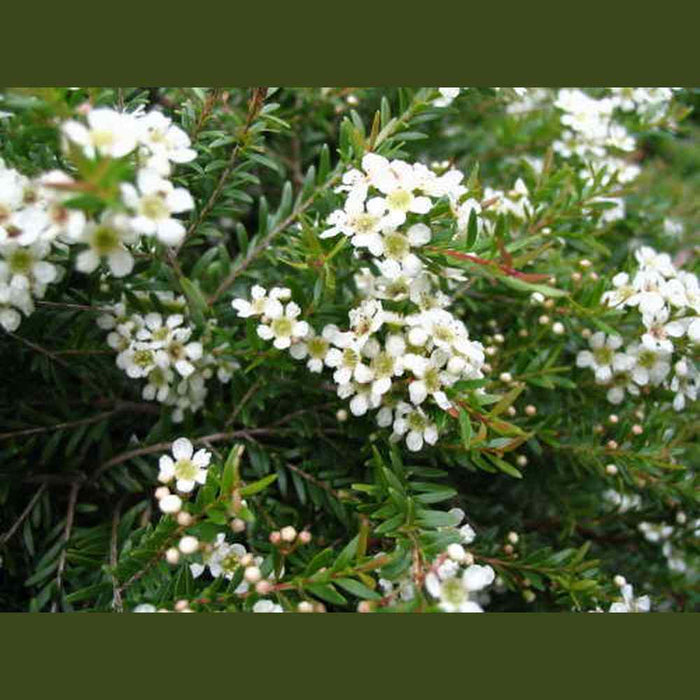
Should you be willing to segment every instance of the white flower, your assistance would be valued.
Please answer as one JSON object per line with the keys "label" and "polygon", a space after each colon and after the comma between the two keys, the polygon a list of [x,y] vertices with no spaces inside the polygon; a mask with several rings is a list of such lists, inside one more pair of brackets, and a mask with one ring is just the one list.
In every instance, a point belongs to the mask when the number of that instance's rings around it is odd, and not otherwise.
{"label": "white flower", "polygon": [[188,163],[196,157],[196,151],[190,148],[191,144],[189,137],[182,129],[172,123],[171,119],[156,111],[152,111],[136,119],[139,142],[149,150],[151,154],[147,166],[166,176],[170,171],[169,161],[176,163]]}
{"label": "white flower", "polygon": [[252,612],[257,613],[283,613],[284,611],[282,607],[278,604],[276,604],[271,601],[267,599],[260,599],[253,605]]}
{"label": "white flower", "polygon": [[669,314],[668,309],[664,308],[652,314],[643,314],[642,320],[647,330],[642,336],[642,343],[645,347],[655,351],[661,351],[667,353],[673,353],[673,344],[670,338],[680,338],[684,333],[685,330],[683,322],[675,321],[668,322]]}
{"label": "white flower", "polygon": [[381,199],[375,197],[367,202],[356,194],[352,193],[346,200],[343,210],[336,210],[329,215],[327,222],[331,227],[319,235],[321,239],[335,236],[340,233],[351,238],[352,245],[359,248],[368,248],[373,255],[378,256],[382,254],[383,244],[380,233],[383,223],[384,206]]}
{"label": "white flower", "polygon": [[27,246],[20,246],[13,242],[0,245],[1,265],[6,265],[10,285],[17,288],[31,290],[37,295],[42,296],[46,285],[56,280],[58,272],[57,268],[44,260],[50,250],[49,243],[39,241]]}
{"label": "white flower", "polygon": [[168,455],[164,455],[160,458],[159,465],[160,471],[157,479],[163,483],[168,483],[175,478],[178,491],[185,493],[191,492],[197,483],[202,484],[206,482],[207,469],[212,454],[202,448],[195,453],[191,441],[183,437],[175,440],[172,445],[172,452],[174,460]]}
{"label": "white flower", "polygon": [[63,132],[70,141],[82,147],[86,156],[93,159],[96,153],[106,157],[120,158],[132,152],[137,144],[138,131],[135,119],[130,115],[120,113],[108,108],[91,109],[87,116],[88,128],[78,121],[69,121],[63,124]]}
{"label": "white flower", "polygon": [[325,360],[330,348],[330,343],[329,339],[325,337],[326,332],[324,328],[323,335],[317,336],[311,327],[303,341],[293,344],[290,348],[290,353],[294,359],[301,360],[307,357],[309,358],[306,365],[310,372],[320,373],[323,368]]}
{"label": "white flower", "polygon": [[279,349],[285,349],[290,347],[293,341],[304,338],[310,330],[307,322],[296,320],[301,312],[300,308],[295,302],[290,302],[284,307],[277,299],[267,303],[265,311],[265,316],[268,322],[258,325],[257,330],[258,336],[265,340],[274,340],[273,345]]}
{"label": "white flower", "polygon": [[631,362],[628,356],[623,353],[614,353],[622,344],[622,337],[615,335],[606,337],[604,333],[599,331],[592,335],[588,342],[593,351],[584,350],[578,353],[576,363],[578,367],[590,367],[595,371],[596,382],[605,383],[612,379],[613,371],[623,371],[629,368]]}
{"label": "white flower", "polygon": [[449,373],[442,371],[449,358],[449,354],[442,349],[438,348],[427,358],[413,354],[405,355],[404,364],[413,374],[416,379],[409,384],[409,393],[412,403],[419,405],[430,395],[443,410],[449,409],[451,405],[442,387],[454,383],[454,379]]}
{"label": "white flower", "polygon": [[640,613],[649,612],[651,606],[649,596],[643,596],[638,598],[634,598],[632,585],[627,584],[620,589],[623,597],[623,601],[614,603],[611,606],[609,612],[614,613]]}
{"label": "white flower", "polygon": [[159,174],[151,170],[140,170],[137,177],[138,189],[129,183],[122,184],[122,195],[124,202],[134,213],[131,222],[134,230],[147,235],[154,235],[165,245],[178,245],[185,237],[185,228],[181,221],[174,219],[172,215],[193,209],[194,203],[190,193],[184,188],[177,188],[169,181],[161,178]]}
{"label": "white flower", "polygon": [[427,214],[433,205],[428,197],[414,194],[414,190],[420,186],[420,180],[411,166],[403,161],[395,160],[390,162],[380,156],[371,153],[364,156],[362,163],[364,169],[368,174],[372,185],[384,195],[376,206],[385,214],[385,226],[394,228],[403,224],[408,213]]}
{"label": "white flower", "polygon": [[601,298],[601,302],[609,306],[614,307],[625,304],[629,298],[633,297],[635,293],[635,288],[629,283],[629,274],[622,272],[617,274],[611,279],[615,290],[611,291],[606,291]]}
{"label": "white flower", "polygon": [[107,213],[99,223],[88,223],[83,230],[79,241],[89,246],[87,250],[82,251],[76,258],[76,269],[85,273],[93,272],[99,265],[101,260],[105,259],[114,277],[122,277],[127,275],[132,271],[134,262],[132,256],[123,244],[130,243],[135,239],[134,231],[129,224],[128,218],[120,214],[111,214]]}
{"label": "white flower", "polygon": [[645,386],[650,383],[654,385],[660,384],[666,377],[670,371],[670,354],[665,352],[654,350],[640,344],[635,344],[628,349],[627,355],[634,360],[634,365],[632,368],[632,377],[637,384],[641,386]]}
{"label": "white flower", "polygon": [[462,88],[457,87],[441,87],[437,89],[440,93],[440,97],[433,100],[433,105],[437,107],[448,107],[459,94]]}
{"label": "white flower", "polygon": [[407,404],[403,402],[397,404],[392,437],[395,441],[405,436],[407,448],[411,451],[418,451],[422,449],[424,442],[433,445],[437,442],[438,434],[436,425],[431,423],[424,412],[419,408],[414,408]]}
{"label": "white flower", "polygon": [[686,398],[696,402],[700,388],[700,374],[693,363],[684,358],[675,363],[674,367],[675,373],[669,385],[670,390],[676,393],[673,403],[673,406],[676,411],[680,411],[684,409],[686,404]]}

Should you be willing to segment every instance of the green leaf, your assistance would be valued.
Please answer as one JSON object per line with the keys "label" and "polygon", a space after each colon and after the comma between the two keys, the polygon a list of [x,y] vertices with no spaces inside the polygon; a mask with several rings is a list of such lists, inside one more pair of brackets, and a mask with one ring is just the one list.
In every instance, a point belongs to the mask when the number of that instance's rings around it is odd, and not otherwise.
{"label": "green leaf", "polygon": [[472,430],[470,418],[466,410],[462,408],[459,413],[459,419],[461,439],[465,449],[469,450],[472,436]]}
{"label": "green leaf", "polygon": [[275,481],[278,477],[277,473],[273,473],[259,480],[247,485],[241,489],[241,496],[248,496],[253,495],[263,490]]}
{"label": "green leaf", "polygon": [[343,578],[339,579],[335,579],[334,583],[342,588],[346,591],[360,598],[371,600],[380,600],[382,596],[368,587],[361,583],[352,579]]}
{"label": "green leaf", "polygon": [[308,584],[306,588],[310,593],[326,602],[336,605],[342,605],[347,604],[347,599],[341,594],[330,584]]}

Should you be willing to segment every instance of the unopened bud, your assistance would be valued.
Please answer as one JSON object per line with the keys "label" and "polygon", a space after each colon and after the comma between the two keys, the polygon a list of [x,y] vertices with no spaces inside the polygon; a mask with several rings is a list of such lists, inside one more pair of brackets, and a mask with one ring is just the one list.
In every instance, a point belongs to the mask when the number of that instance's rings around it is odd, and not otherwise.
{"label": "unopened bud", "polygon": [[307,601],[298,602],[297,611],[301,613],[314,613],[314,608],[313,604]]}
{"label": "unopened bud", "polygon": [[618,469],[616,465],[614,464],[607,464],[605,468],[606,473],[611,476],[614,476],[618,474]]}
{"label": "unopened bud", "polygon": [[310,543],[312,539],[312,535],[311,534],[308,530],[303,530],[305,531],[300,532],[298,536],[298,539],[300,543],[305,545]]}
{"label": "unopened bud", "polygon": [[537,408],[533,405],[527,405],[525,408],[525,413],[529,416],[534,416],[537,412]]}
{"label": "unopened bud", "polygon": [[183,527],[187,527],[191,525],[193,521],[193,517],[188,513],[184,511],[180,511],[177,515],[177,521],[179,525]]}
{"label": "unopened bud", "polygon": [[291,543],[296,539],[297,533],[296,529],[292,526],[287,526],[282,528],[280,532],[282,540],[286,542]]}
{"label": "unopened bud", "polygon": [[244,572],[244,577],[247,582],[251,583],[255,583],[259,582],[261,578],[261,574],[260,569],[256,566],[248,566]]}
{"label": "unopened bud", "polygon": [[634,424],[631,429],[633,434],[637,435],[641,435],[644,431],[642,426],[638,424]]}
{"label": "unopened bud", "polygon": [[166,551],[165,556],[167,562],[172,565],[176,565],[179,561],[180,557],[180,553],[178,549],[173,546]]}
{"label": "unopened bud", "polygon": [[268,595],[272,591],[274,587],[272,583],[266,580],[259,580],[255,585],[255,589],[258,594],[263,595]]}
{"label": "unopened bud", "polygon": [[281,541],[281,535],[279,531],[275,531],[271,532],[268,539],[273,545],[278,545]]}
{"label": "unopened bud", "polygon": [[512,531],[508,533],[507,538],[510,543],[514,545],[518,543],[519,539],[519,534],[514,531]]}
{"label": "unopened bud", "polygon": [[230,526],[232,531],[236,533],[240,533],[246,531],[246,522],[240,518],[236,518],[231,521]]}
{"label": "unopened bud", "polygon": [[193,553],[197,551],[199,547],[199,542],[197,538],[193,536],[186,535],[179,540],[178,546],[179,550],[184,554],[188,555]]}

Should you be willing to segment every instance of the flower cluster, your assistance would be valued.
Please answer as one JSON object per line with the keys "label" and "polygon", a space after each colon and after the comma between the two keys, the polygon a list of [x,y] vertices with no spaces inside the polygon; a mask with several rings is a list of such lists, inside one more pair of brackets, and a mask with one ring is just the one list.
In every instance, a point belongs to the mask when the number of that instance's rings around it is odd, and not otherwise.
{"label": "flower cluster", "polygon": [[[464,521],[465,515],[461,509],[455,508],[448,511],[458,523],[455,527],[444,528],[457,534],[460,541],[451,544],[428,564],[423,583],[426,592],[442,612],[483,612],[482,604],[488,600],[483,591],[495,581],[495,573],[492,567],[474,564],[474,556],[465,548],[475,540],[475,533],[471,526]],[[384,592],[384,605],[392,605],[398,600],[406,602],[414,599],[416,595],[416,581],[408,576],[394,582],[384,579],[379,579],[379,584]]]}
{"label": "flower cluster", "polygon": [[125,114],[106,108],[98,108],[87,111],[86,124],[71,119],[61,126],[66,151],[77,147],[82,157],[92,160],[134,158],[137,164],[136,184],[121,182],[121,203],[105,210],[94,220],[69,202],[81,189],[81,183],[63,171],[53,170],[30,180],[0,161],[0,323],[6,330],[15,331],[21,321],[21,313],[27,316],[34,311],[34,299],[43,297],[49,284],[58,280],[63,269],[46,260],[55,245],[60,251],[71,245],[79,245],[81,250],[75,259],[76,270],[90,274],[104,261],[114,277],[124,277],[132,271],[135,262],[128,246],[137,242],[140,235],[153,236],[167,246],[182,243],[185,233],[184,224],[173,216],[193,209],[194,203],[187,189],[174,186],[168,178],[172,163],[185,163],[195,158],[188,136],[167,117],[159,112]]}
{"label": "flower cluster", "polygon": [[195,412],[201,409],[207,395],[206,381],[215,375],[221,383],[227,383],[238,365],[232,361],[223,359],[205,350],[201,341],[193,338],[194,328],[186,323],[184,299],[161,293],[159,297],[162,306],[167,309],[168,313],[151,312],[144,314],[127,312],[126,304],[121,302],[107,308],[97,320],[99,327],[109,332],[107,338],[108,345],[117,352],[116,365],[132,378],[147,380],[141,392],[145,400],[158,402],[173,407],[172,418],[174,422],[182,422],[186,410]]}
{"label": "flower cluster", "polygon": [[[349,327],[344,330],[329,324],[318,333],[305,321],[298,319],[302,309],[290,299],[289,289],[253,287],[250,300],[236,299],[232,302],[240,317],[260,316],[257,334],[280,349],[288,348],[295,359],[306,361],[309,371],[320,372],[324,367],[331,368],[339,397],[350,400],[349,407],[354,416],[362,416],[370,410],[377,410],[377,423],[382,427],[393,426],[392,441],[404,438],[409,449],[418,452],[425,443],[436,444],[439,432],[426,407],[432,404],[445,411],[453,407],[445,391],[461,379],[477,379],[483,376],[484,353],[481,343],[471,340],[465,324],[444,308],[451,300],[437,289],[435,276],[424,269],[423,262],[415,251],[431,240],[431,228],[418,218],[432,210],[433,200],[445,197],[453,207],[453,214],[459,218],[460,198],[467,190],[460,184],[463,174],[451,169],[440,176],[424,166],[367,154],[362,160],[362,170],[347,171],[338,190],[346,195],[344,207],[333,212],[327,221],[332,226],[320,235],[322,239],[342,234],[348,237],[358,254],[366,252],[379,275],[366,268],[358,278],[358,288],[366,299],[349,311]],[[409,301],[412,313],[401,313],[383,308],[385,302]]]}
{"label": "flower cluster", "polygon": [[607,398],[611,403],[620,404],[626,392],[638,397],[641,387],[662,385],[674,393],[673,408],[678,411],[683,410],[688,400],[696,401],[700,385],[700,376],[693,358],[700,340],[700,287],[697,276],[688,272],[678,271],[667,254],[659,254],[649,247],[642,247],[634,254],[640,266],[632,278],[625,271],[613,276],[614,289],[603,294],[602,302],[610,307],[626,310],[632,308],[640,337],[625,352],[621,352],[623,340],[620,335],[606,335],[602,332],[595,333],[589,338],[590,349],[577,353],[578,367],[590,367],[595,373],[596,382],[608,386]]}

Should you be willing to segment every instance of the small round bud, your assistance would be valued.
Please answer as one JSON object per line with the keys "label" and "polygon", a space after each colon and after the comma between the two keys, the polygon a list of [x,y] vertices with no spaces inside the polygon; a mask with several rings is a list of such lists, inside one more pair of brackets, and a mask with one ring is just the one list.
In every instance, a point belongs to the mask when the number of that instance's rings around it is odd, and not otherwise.
{"label": "small round bud", "polygon": [[466,553],[462,545],[457,543],[451,543],[447,548],[447,553],[449,558],[456,562],[461,562],[465,560]]}
{"label": "small round bud", "polygon": [[239,562],[241,566],[246,567],[251,566],[254,562],[254,556],[249,552],[244,555],[240,557]]}
{"label": "small round bud", "polygon": [[313,604],[307,601],[298,602],[297,611],[301,613],[314,613],[314,608]]}
{"label": "small round bud", "polygon": [[466,566],[470,566],[474,564],[475,560],[473,555],[469,552],[466,552],[465,555],[464,559],[462,563]]}
{"label": "small round bud", "polygon": [[686,512],[680,511],[676,514],[676,522],[681,525],[684,525],[687,521],[687,517],[685,513]]}
{"label": "small round bud", "polygon": [[582,278],[582,277],[581,273],[577,272],[573,272],[571,276],[572,280],[575,282],[580,282]]}
{"label": "small round bud", "polygon": [[165,496],[159,500],[159,507],[162,512],[168,514],[174,514],[180,511],[182,504],[180,497],[174,494],[170,494]]}
{"label": "small round bud", "polygon": [[156,489],[154,493],[155,497],[157,500],[161,500],[165,497],[171,494],[169,490],[166,486],[162,486],[157,488]]}
{"label": "small round bud", "polygon": [[336,413],[336,418],[338,422],[343,422],[347,421],[348,417],[348,412],[344,409],[339,409]]}
{"label": "small round bud", "polygon": [[589,273],[588,277],[593,281],[598,281],[599,279],[599,275],[594,271],[593,271]]}
{"label": "small round bud", "polygon": [[618,474],[618,469],[616,465],[614,464],[607,464],[605,468],[606,473],[611,476],[614,476]]}
{"label": "small round bud", "polygon": [[511,417],[515,416],[517,412],[514,406],[509,406],[506,412],[509,417]]}
{"label": "small round bud", "polygon": [[307,530],[304,530],[299,533],[298,538],[298,539],[300,543],[305,545],[310,543],[312,539],[312,537],[311,533]]}
{"label": "small round bud", "polygon": [[555,303],[553,299],[548,299],[544,302],[543,306],[548,309],[550,309],[554,307]]}
{"label": "small round bud", "polygon": [[314,612],[319,613],[325,613],[326,611],[326,607],[323,603],[319,602],[318,602],[314,604]]}
{"label": "small round bud", "polygon": [[502,372],[499,377],[500,381],[504,383],[508,383],[512,382],[513,378],[511,374],[508,372]]}
{"label": "small round bud", "polygon": [[604,432],[604,427],[600,424],[596,424],[593,429],[593,431],[597,434]]}
{"label": "small round bud", "polygon": [[533,405],[528,405],[525,407],[525,411],[526,415],[530,416],[534,416],[537,412],[537,408]]}
{"label": "small round bud", "polygon": [[514,547],[510,544],[508,544],[504,546],[504,552],[508,555],[512,555],[514,551]]}
{"label": "small round bud", "polygon": [[519,337],[525,338],[529,336],[529,331],[526,329],[521,329],[518,333]]}
{"label": "small round bud", "polygon": [[275,531],[271,532],[268,539],[269,539],[270,543],[274,545],[278,545],[281,541],[281,535],[279,531]]}
{"label": "small round bud", "polygon": [[536,597],[535,593],[530,589],[526,589],[528,590],[523,591],[523,598],[525,602],[529,604],[534,602],[536,598]]}
{"label": "small round bud", "polygon": [[178,549],[173,546],[166,551],[165,556],[166,560],[169,564],[174,565],[178,564],[180,557],[180,553]]}
{"label": "small round bud", "polygon": [[244,572],[244,578],[247,582],[252,583],[256,583],[260,581],[261,577],[261,573],[260,569],[256,566],[248,566]]}
{"label": "small round bud", "polygon": [[272,591],[274,587],[272,583],[266,580],[259,580],[255,585],[255,589],[258,594],[263,595],[268,595]]}
{"label": "small round bud", "polygon": [[631,429],[633,434],[636,435],[641,435],[644,431],[642,426],[638,424],[634,424]]}
{"label": "small round bud", "polygon": [[548,315],[543,315],[539,317],[538,322],[541,325],[547,325],[550,323],[550,319]]}
{"label": "small round bud", "polygon": [[579,266],[584,269],[590,268],[592,264],[590,260],[586,259],[583,259],[579,261]]}
{"label": "small round bud", "polygon": [[292,526],[287,526],[282,528],[280,532],[282,540],[286,542],[291,543],[296,539],[297,535],[296,529]]}
{"label": "small round bud", "polygon": [[612,424],[617,424],[619,421],[619,417],[615,414],[610,414],[608,418],[608,422]]}
{"label": "small round bud", "polygon": [[519,534],[514,531],[512,531],[508,533],[507,538],[510,543],[514,545],[518,543],[519,539]]}
{"label": "small round bud", "polygon": [[619,446],[617,442],[614,440],[610,440],[606,443],[606,447],[611,450],[617,450]]}
{"label": "small round bud", "polygon": [[521,467],[523,467],[527,466],[528,462],[528,458],[524,455],[519,455],[516,459],[516,464]]}
{"label": "small round bud", "polygon": [[627,583],[626,578],[621,575],[616,575],[613,580],[615,586],[619,587],[620,588],[624,587]]}
{"label": "small round bud", "polygon": [[559,335],[563,335],[565,332],[565,326],[560,322],[555,322],[552,327],[552,330],[554,334]]}
{"label": "small round bud", "polygon": [[[484,374],[488,374],[492,372],[492,368],[493,369],[491,364],[485,362],[482,366],[482,370]],[[449,362],[448,364],[448,372],[449,370]]]}
{"label": "small round bud", "polygon": [[497,349],[493,346],[489,346],[484,349],[484,352],[487,356],[492,357],[497,353]]}
{"label": "small round bud", "polygon": [[231,521],[230,526],[232,531],[236,533],[240,533],[246,531],[246,522],[240,518],[236,518]]}
{"label": "small round bud", "polygon": [[183,527],[187,527],[191,525],[193,521],[193,517],[188,513],[184,511],[180,511],[177,515],[177,521],[179,525]]}
{"label": "small round bud", "polygon": [[185,600],[186,599],[183,599],[179,600],[175,603],[174,608],[177,612],[183,612],[189,609],[189,601]]}
{"label": "small round bud", "polygon": [[180,539],[178,546],[180,552],[187,555],[192,554],[198,550],[199,546],[199,542],[197,538],[193,536],[187,535]]}
{"label": "small round bud", "polygon": [[584,328],[581,332],[581,336],[585,339],[587,339],[591,337],[592,333],[590,329],[588,328]]}
{"label": "small round bud", "polygon": [[372,604],[368,601],[361,601],[358,603],[357,610],[358,613],[368,613],[372,612]]}
{"label": "small round bud", "polygon": [[499,333],[494,335],[494,341],[499,344],[501,344],[505,342],[505,337],[501,334]]}

